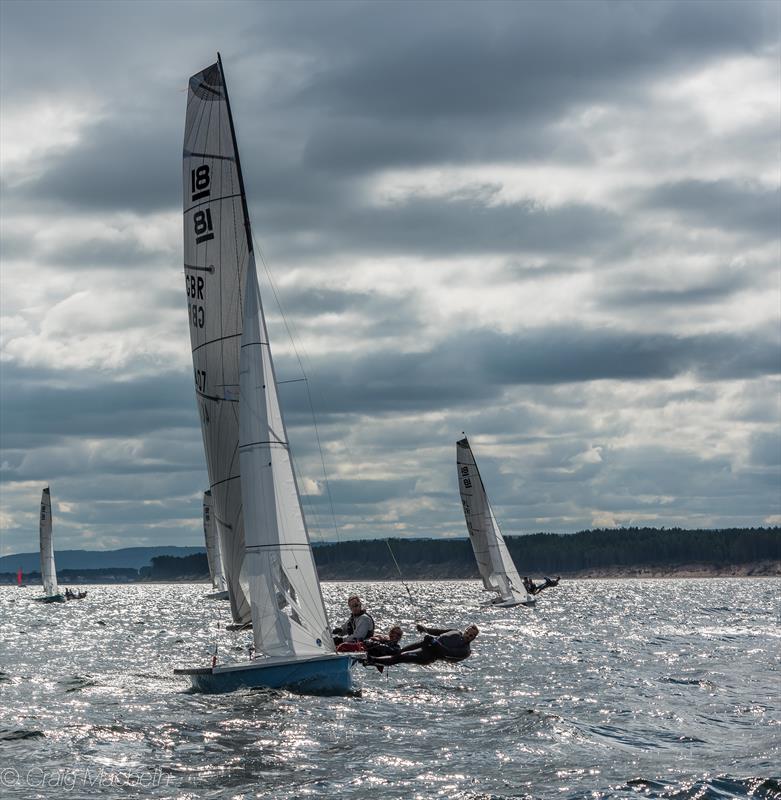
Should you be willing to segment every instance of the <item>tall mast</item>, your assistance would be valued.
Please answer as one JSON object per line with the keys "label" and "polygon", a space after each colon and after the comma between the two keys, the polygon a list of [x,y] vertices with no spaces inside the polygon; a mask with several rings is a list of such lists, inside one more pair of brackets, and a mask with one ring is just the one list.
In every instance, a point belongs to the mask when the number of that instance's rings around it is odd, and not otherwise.
{"label": "tall mast", "polygon": [[235,130],[225,76],[220,54],[217,52],[218,63],[222,79],[223,88],[225,93],[225,98],[231,135],[236,162],[245,228],[248,250],[251,254],[253,251],[253,241],[243,176],[240,159]]}

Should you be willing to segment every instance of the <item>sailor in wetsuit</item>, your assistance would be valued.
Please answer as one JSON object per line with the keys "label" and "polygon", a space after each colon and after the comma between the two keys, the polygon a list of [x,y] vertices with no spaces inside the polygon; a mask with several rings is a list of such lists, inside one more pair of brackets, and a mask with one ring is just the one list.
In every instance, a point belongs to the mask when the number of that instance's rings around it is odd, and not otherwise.
{"label": "sailor in wetsuit", "polygon": [[352,614],[343,626],[333,629],[334,644],[362,642],[373,635],[375,626],[373,618],[364,610],[360,599],[356,594],[348,598],[348,605]]}
{"label": "sailor in wetsuit", "polygon": [[561,577],[553,579],[546,577],[541,585],[537,585],[528,577],[523,577],[523,586],[530,595],[534,595],[538,594],[543,590],[547,588],[557,586]]}
{"label": "sailor in wetsuit", "polygon": [[364,645],[369,656],[377,656],[396,655],[401,652],[401,648],[400,641],[403,635],[403,631],[400,626],[395,625],[391,627],[387,636],[379,635],[373,637],[365,640]]}
{"label": "sailor in wetsuit", "polygon": [[477,626],[471,625],[466,628],[463,633],[454,629],[431,628],[421,625],[416,625],[417,631],[426,634],[423,640],[413,643],[402,648],[399,654],[375,657],[369,657],[367,663],[371,665],[384,666],[402,663],[429,664],[439,660],[445,660],[453,662],[462,661],[471,654],[470,644],[479,633]]}

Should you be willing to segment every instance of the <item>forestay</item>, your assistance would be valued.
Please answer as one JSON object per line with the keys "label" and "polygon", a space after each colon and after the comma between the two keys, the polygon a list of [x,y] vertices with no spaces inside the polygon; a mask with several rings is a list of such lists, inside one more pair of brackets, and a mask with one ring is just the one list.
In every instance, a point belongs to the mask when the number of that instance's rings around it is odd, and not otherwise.
{"label": "forestay", "polygon": [[203,496],[203,524],[208,566],[213,587],[221,592],[226,591],[226,587],[222,564],[221,549],[217,528],[214,518],[212,493],[207,490]]}
{"label": "forestay", "polygon": [[183,187],[184,191],[184,264],[195,386],[216,525],[223,548],[223,562],[234,622],[244,624],[252,619],[243,569],[245,544],[238,446],[239,432],[239,355],[243,315],[242,294],[251,247],[246,224],[241,175],[233,138],[225,88],[219,64],[215,64],[190,78],[184,141]]}
{"label": "forestay", "polygon": [[498,526],[487,496],[485,488],[468,441],[466,437],[457,442],[457,467],[460,493],[470,540],[485,590],[498,592],[502,602],[530,603],[534,600],[525,590]]}
{"label": "forestay", "polygon": [[40,556],[42,581],[45,597],[52,597],[59,594],[54,556],[52,532],[51,500],[49,487],[43,489],[41,501],[39,532],[40,530]]}

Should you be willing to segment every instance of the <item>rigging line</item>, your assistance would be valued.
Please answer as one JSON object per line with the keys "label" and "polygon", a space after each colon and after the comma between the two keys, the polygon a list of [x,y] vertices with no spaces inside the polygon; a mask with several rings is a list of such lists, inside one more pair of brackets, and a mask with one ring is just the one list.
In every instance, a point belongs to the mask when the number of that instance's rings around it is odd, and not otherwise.
{"label": "rigging line", "polygon": [[408,585],[404,580],[400,567],[391,547],[389,539],[386,539],[386,544],[399,575],[400,580],[405,589],[416,612],[416,617],[421,618],[419,608],[413,597]]}

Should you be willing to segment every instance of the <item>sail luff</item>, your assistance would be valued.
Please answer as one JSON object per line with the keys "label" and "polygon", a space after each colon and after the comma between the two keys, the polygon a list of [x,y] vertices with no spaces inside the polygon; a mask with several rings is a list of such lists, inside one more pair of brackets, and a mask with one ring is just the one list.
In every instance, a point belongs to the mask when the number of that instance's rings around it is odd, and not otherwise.
{"label": "sail luff", "polygon": [[42,492],[39,529],[40,547],[41,575],[45,596],[49,597],[57,595],[59,592],[57,580],[53,546],[50,488],[46,487]]}

